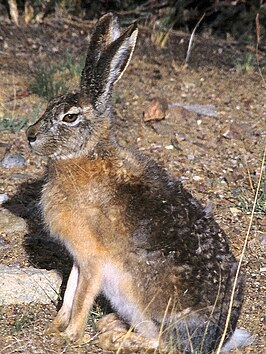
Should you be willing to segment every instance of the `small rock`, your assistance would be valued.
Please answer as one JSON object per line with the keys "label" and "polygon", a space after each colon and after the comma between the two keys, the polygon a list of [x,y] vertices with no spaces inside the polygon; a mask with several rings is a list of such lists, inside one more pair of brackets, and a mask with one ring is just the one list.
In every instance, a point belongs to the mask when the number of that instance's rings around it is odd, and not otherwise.
{"label": "small rock", "polygon": [[227,126],[222,136],[227,139],[235,139],[242,140],[245,136],[249,134],[250,128],[247,124],[238,124],[234,122]]}
{"label": "small rock", "polygon": [[0,240],[0,249],[2,246],[2,248],[6,247],[5,243],[4,242]]}
{"label": "small rock", "polygon": [[180,121],[181,122],[187,122],[189,123],[194,122],[197,120],[198,116],[195,112],[189,110],[181,106],[177,106],[169,105],[169,111],[168,109],[167,119],[175,123]]}
{"label": "small rock", "polygon": [[22,155],[18,154],[6,154],[2,160],[1,163],[4,168],[10,168],[18,166],[24,166],[25,164],[25,159]]}
{"label": "small rock", "polygon": [[0,194],[0,204],[1,204],[5,202],[9,200],[7,199],[9,199],[7,194],[3,193],[5,194]]}
{"label": "small rock", "polygon": [[186,82],[182,83],[184,84],[184,87],[186,90],[195,89],[196,86],[195,83]]}
{"label": "small rock", "polygon": [[229,139],[230,139],[230,140],[234,138],[235,136],[234,132],[229,128],[227,128],[222,135],[224,138]]}
{"label": "small rock", "polygon": [[169,107],[170,109],[176,107],[182,107],[189,111],[194,112],[197,114],[212,117],[218,117],[215,106],[213,104],[205,105],[197,104],[193,104],[187,103],[189,104],[177,102],[176,103],[172,103]]}
{"label": "small rock", "polygon": [[157,150],[161,150],[162,149],[162,145],[160,144],[158,144],[152,143],[150,147],[151,152],[152,151]]}
{"label": "small rock", "polygon": [[265,247],[266,245],[266,236],[264,233],[260,238],[260,242],[261,246]]}
{"label": "small rock", "polygon": [[25,220],[24,219],[13,214],[9,211],[5,209],[1,208],[0,209],[0,233],[11,233],[25,231],[27,230],[27,224]]}
{"label": "small rock", "polygon": [[27,303],[36,303],[47,304],[57,300],[60,292],[60,288],[62,280],[58,273],[54,270],[48,271],[44,269],[36,269],[32,267],[26,268],[12,267],[4,265],[0,265],[0,306],[5,305]]}
{"label": "small rock", "polygon": [[202,123],[202,120],[200,119],[199,118],[196,122],[199,127]]}
{"label": "small rock", "polygon": [[12,175],[14,177],[12,178],[18,179],[22,179],[20,180],[32,178],[32,175],[28,174],[17,173]]}
{"label": "small rock", "polygon": [[179,142],[188,140],[183,134],[177,133],[175,135],[176,140]]}
{"label": "small rock", "polygon": [[154,98],[145,110],[143,114],[144,121],[146,122],[156,120],[161,120],[165,118],[167,112],[168,106],[166,99],[162,98]]}
{"label": "small rock", "polygon": [[237,215],[241,213],[241,210],[235,207],[231,207],[229,208],[231,212],[233,215]]}

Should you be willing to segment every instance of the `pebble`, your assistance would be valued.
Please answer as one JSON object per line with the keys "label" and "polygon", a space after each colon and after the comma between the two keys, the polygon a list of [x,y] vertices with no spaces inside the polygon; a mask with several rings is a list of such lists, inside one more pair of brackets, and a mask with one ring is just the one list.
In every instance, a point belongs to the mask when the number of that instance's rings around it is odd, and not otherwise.
{"label": "pebble", "polygon": [[4,194],[0,194],[0,204],[7,202],[9,198],[7,194],[3,193]]}
{"label": "pebble", "polygon": [[2,247],[6,247],[5,243],[4,242],[0,240],[0,249]]}
{"label": "pebble", "polygon": [[241,214],[241,210],[235,207],[231,207],[229,208],[231,213],[234,215],[236,215]]}
{"label": "pebble", "polygon": [[22,155],[18,154],[6,154],[2,160],[1,163],[2,167],[6,168],[10,168],[20,166],[24,166],[25,164],[25,159]]}
{"label": "pebble", "polygon": [[22,179],[20,180],[32,178],[32,175],[28,174],[17,173],[12,175],[14,177],[12,178],[18,179]]}
{"label": "pebble", "polygon": [[191,161],[195,159],[195,156],[193,154],[189,154],[187,157],[189,161]]}
{"label": "pebble", "polygon": [[260,242],[261,246],[266,246],[266,235],[262,235],[260,238]]}
{"label": "pebble", "polygon": [[200,115],[203,115],[211,117],[218,117],[218,114],[217,114],[215,105],[211,104],[206,105],[196,104],[177,102],[176,102],[169,105],[170,108],[175,107],[182,107],[188,110],[196,113]]}
{"label": "pebble", "polygon": [[165,149],[169,150],[173,150],[174,148],[174,146],[172,145],[169,145],[165,146]]}

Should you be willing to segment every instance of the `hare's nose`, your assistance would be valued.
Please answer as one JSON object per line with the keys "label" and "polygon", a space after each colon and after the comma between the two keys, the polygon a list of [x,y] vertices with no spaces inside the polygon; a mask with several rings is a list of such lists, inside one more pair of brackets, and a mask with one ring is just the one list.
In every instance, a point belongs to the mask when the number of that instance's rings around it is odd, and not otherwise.
{"label": "hare's nose", "polygon": [[34,131],[33,127],[29,127],[26,132],[27,138],[30,144],[31,143],[32,143],[36,141],[36,137],[37,137],[35,130]]}
{"label": "hare's nose", "polygon": [[36,140],[36,136],[28,136],[28,139],[29,143],[35,142]]}

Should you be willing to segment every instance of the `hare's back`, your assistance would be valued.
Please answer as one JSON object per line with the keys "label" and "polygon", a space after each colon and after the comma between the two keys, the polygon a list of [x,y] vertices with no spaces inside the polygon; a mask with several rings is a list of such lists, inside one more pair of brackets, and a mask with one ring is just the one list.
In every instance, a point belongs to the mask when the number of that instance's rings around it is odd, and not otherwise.
{"label": "hare's back", "polygon": [[115,202],[123,208],[126,222],[130,227],[131,236],[137,246],[154,250],[163,250],[165,254],[176,252],[179,258],[188,258],[197,261],[202,258],[209,259],[213,257],[221,257],[227,255],[229,251],[227,237],[223,231],[215,221],[208,208],[204,208],[182,185],[178,179],[171,176],[162,168],[152,161],[143,159],[141,173],[139,172],[138,178],[120,179],[116,186],[115,198]]}

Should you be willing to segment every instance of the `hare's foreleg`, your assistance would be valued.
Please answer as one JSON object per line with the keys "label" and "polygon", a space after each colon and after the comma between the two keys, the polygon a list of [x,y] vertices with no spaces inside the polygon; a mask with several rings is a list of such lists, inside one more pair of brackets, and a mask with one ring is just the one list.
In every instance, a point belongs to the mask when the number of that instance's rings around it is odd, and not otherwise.
{"label": "hare's foreleg", "polygon": [[70,320],[68,325],[63,334],[65,337],[73,342],[77,342],[81,340],[84,334],[85,329],[87,322],[89,311],[92,305],[95,298],[98,294],[100,290],[101,286],[101,278],[102,280],[101,267],[98,260],[92,260],[86,263],[78,266],[78,282],[74,297],[73,302]]}
{"label": "hare's foreleg", "polygon": [[52,331],[59,331],[61,332],[65,330],[68,325],[70,320],[73,303],[74,298],[77,287],[78,281],[78,273],[79,273],[77,264],[74,262],[67,282],[67,286],[64,295],[63,304],[57,315],[51,324],[49,330]]}

